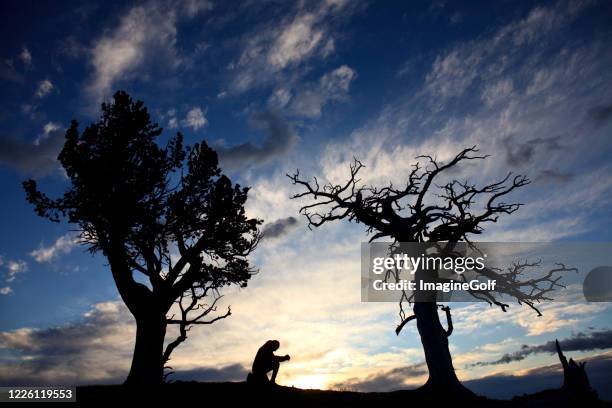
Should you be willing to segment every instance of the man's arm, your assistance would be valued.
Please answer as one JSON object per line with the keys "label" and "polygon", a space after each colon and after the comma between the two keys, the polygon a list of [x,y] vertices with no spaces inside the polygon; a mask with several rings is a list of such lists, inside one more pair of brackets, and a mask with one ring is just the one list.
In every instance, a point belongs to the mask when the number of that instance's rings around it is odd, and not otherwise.
{"label": "man's arm", "polygon": [[281,356],[273,355],[273,359],[280,362],[286,361],[290,360],[290,356],[288,354],[284,356]]}

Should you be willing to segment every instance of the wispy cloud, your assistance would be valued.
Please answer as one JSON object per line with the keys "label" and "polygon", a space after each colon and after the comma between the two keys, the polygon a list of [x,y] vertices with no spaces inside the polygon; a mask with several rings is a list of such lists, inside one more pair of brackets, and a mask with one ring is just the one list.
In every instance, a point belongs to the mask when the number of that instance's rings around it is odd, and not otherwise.
{"label": "wispy cloud", "polygon": [[39,263],[46,263],[56,259],[62,254],[67,254],[71,252],[73,248],[77,246],[79,241],[78,236],[73,233],[68,233],[56,239],[54,243],[49,246],[45,246],[41,245],[38,249],[32,251],[28,254],[35,259]]}
{"label": "wispy cloud", "polygon": [[21,260],[5,260],[4,257],[0,256],[0,268],[4,269],[3,274],[3,282],[6,286],[0,287],[0,295],[9,295],[13,293],[12,285],[19,275],[25,273],[28,269],[28,265],[25,261]]}
{"label": "wispy cloud", "polygon": [[[430,101],[436,109],[441,109],[448,99],[463,95],[471,86],[490,81],[513,67],[514,59],[520,58],[529,47],[538,42],[538,46],[550,45],[549,36],[574,19],[587,4],[583,3],[578,7],[571,7],[576,3],[568,2],[561,2],[549,7],[536,6],[525,17],[511,22],[501,27],[492,35],[463,43],[436,57],[431,70],[426,77],[426,90],[432,96]],[[543,91],[556,78],[543,72],[537,75],[526,93],[535,93]],[[503,88],[508,89],[509,82],[498,82]]]}
{"label": "wispy cloud", "polygon": [[552,333],[564,328],[572,327],[581,322],[585,323],[591,320],[599,313],[608,309],[607,304],[601,303],[584,302],[580,285],[570,285],[563,301],[546,302],[538,306],[543,316],[537,316],[531,308],[511,305],[506,313],[512,319],[500,321],[500,315],[505,314],[498,307],[490,307],[486,304],[478,303],[454,309],[453,316],[462,323],[454,329],[459,333],[468,333],[479,328],[500,327],[506,325],[512,325],[519,328],[528,336],[538,336],[543,334]]}
{"label": "wispy cloud", "polygon": [[[560,344],[564,352],[575,351],[588,351],[612,348],[612,330],[602,330],[598,331],[592,331],[585,333],[576,333],[571,337],[560,340]],[[545,343],[534,345],[524,345],[517,351],[505,354],[497,360],[491,361],[482,361],[471,364],[473,366],[480,366],[506,364],[512,362],[521,361],[533,354],[542,353],[556,353],[556,348],[555,341],[549,341]]]}
{"label": "wispy cloud", "polygon": [[41,99],[45,97],[51,93],[54,88],[54,84],[48,79],[44,79],[38,83],[38,86],[35,95],[36,98]]}
{"label": "wispy cloud", "polygon": [[95,105],[103,99],[109,98],[120,81],[135,78],[142,74],[141,69],[145,69],[145,63],[149,61],[156,61],[151,66],[166,66],[171,69],[178,67],[182,62],[182,58],[176,47],[178,26],[181,20],[193,18],[198,14],[210,9],[212,3],[205,1],[189,1],[169,3],[152,0],[131,7],[120,18],[115,28],[106,32],[94,41],[89,51],[90,57],[90,62],[93,72],[86,85],[85,92]]}
{"label": "wispy cloud", "polygon": [[[316,118],[320,117],[324,106],[331,101],[346,100],[351,83],[357,76],[356,72],[345,64],[328,73],[324,74],[316,84],[309,84],[296,88],[296,94],[291,99],[290,110],[294,115],[309,118]],[[281,94],[281,102],[285,102],[280,107],[285,106],[288,101],[285,101],[286,94]],[[276,96],[280,90],[277,90]]]}
{"label": "wispy cloud", "polygon": [[235,93],[241,93],[261,85],[276,82],[283,83],[282,73],[288,69],[292,69],[294,74],[301,65],[312,59],[323,59],[330,55],[335,49],[335,38],[334,29],[331,23],[332,18],[343,12],[347,12],[349,2],[343,1],[319,1],[311,4],[298,4],[288,16],[284,16],[281,21],[257,28],[255,33],[250,33],[245,36],[243,47],[239,57],[229,65],[229,69],[232,74],[232,79],[229,90]]}
{"label": "wispy cloud", "polygon": [[28,267],[26,262],[20,260],[14,261],[16,260],[11,260],[6,263],[6,268],[7,272],[5,281],[10,283],[16,279],[17,275],[26,272]]}
{"label": "wispy cloud", "polygon": [[40,143],[52,136],[58,132],[62,132],[63,128],[61,124],[55,122],[49,121],[43,127],[43,132],[38,135],[34,141],[34,145],[40,145]]}

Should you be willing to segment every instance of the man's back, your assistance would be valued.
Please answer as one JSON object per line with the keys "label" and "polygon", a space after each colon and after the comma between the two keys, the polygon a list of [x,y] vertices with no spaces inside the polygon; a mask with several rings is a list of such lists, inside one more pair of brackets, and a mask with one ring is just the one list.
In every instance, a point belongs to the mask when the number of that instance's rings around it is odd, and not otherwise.
{"label": "man's back", "polygon": [[273,349],[271,344],[268,344],[272,341],[268,341],[262,346],[261,346],[256,354],[252,367],[252,371],[255,375],[263,373],[264,374],[271,370],[273,359]]}

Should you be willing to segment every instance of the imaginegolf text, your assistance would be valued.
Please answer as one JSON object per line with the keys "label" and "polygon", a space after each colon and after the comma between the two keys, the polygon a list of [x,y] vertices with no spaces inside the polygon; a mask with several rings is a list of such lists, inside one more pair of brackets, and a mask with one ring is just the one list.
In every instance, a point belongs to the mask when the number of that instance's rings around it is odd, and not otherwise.
{"label": "imaginegolf text", "polygon": [[[418,290],[423,291],[439,291],[447,293],[451,291],[495,291],[496,280],[491,280],[484,282],[475,279],[468,282],[457,282],[453,281],[449,282],[432,282],[418,281]],[[375,291],[413,291],[417,290],[417,281],[401,280],[397,282],[386,282],[383,280],[374,280],[372,284]]]}

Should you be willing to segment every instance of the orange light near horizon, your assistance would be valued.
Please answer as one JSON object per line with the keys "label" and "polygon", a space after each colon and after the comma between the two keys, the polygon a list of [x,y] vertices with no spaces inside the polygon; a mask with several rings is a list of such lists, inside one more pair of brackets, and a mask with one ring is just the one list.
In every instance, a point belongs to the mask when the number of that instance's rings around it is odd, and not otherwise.
{"label": "orange light near horizon", "polygon": [[326,389],[328,384],[329,376],[325,374],[312,374],[310,375],[301,375],[297,376],[286,382],[287,386],[292,386],[303,389]]}

